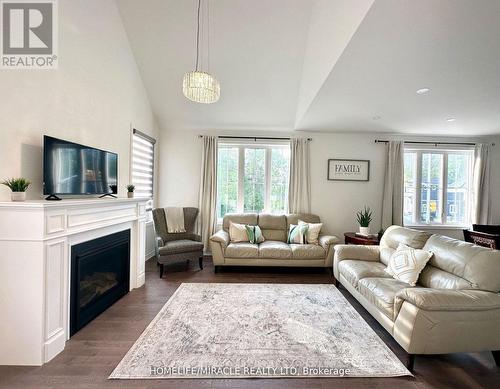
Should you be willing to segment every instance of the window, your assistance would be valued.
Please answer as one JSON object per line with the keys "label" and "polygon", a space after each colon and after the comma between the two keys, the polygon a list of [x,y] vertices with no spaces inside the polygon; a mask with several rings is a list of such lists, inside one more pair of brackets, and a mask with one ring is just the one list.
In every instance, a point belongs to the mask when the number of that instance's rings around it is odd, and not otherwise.
{"label": "window", "polygon": [[153,192],[154,184],[154,147],[156,140],[134,129],[132,136],[132,147],[131,170],[131,181],[135,188],[135,195],[138,197],[147,197],[151,199],[149,206],[152,207]]}
{"label": "window", "polygon": [[283,213],[287,211],[290,155],[289,143],[271,144],[245,144],[219,143],[217,169],[217,215],[220,220],[226,213],[234,212],[257,213],[261,212],[278,213]]}
{"label": "window", "polygon": [[443,225],[460,227],[469,225],[470,206],[472,199],[472,180],[473,150],[421,149],[405,148],[404,159],[404,224],[408,226],[420,226],[425,225],[436,226]]}

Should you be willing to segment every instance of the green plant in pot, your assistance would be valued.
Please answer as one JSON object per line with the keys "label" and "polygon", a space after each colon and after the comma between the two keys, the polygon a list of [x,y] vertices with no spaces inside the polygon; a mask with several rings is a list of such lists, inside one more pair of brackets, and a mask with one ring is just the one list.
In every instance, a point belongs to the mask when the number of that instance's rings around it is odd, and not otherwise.
{"label": "green plant in pot", "polygon": [[129,198],[133,198],[134,196],[134,194],[135,186],[131,184],[130,184],[126,186],[127,190],[127,197]]}
{"label": "green plant in pot", "polygon": [[370,235],[370,229],[369,227],[372,220],[372,212],[370,208],[365,206],[363,210],[357,212],[357,220],[360,227],[359,228],[359,233],[366,236]]}
{"label": "green plant in pot", "polygon": [[31,182],[24,178],[12,178],[2,182],[2,184],[10,188],[11,192],[11,201],[26,201],[26,191],[30,185]]}

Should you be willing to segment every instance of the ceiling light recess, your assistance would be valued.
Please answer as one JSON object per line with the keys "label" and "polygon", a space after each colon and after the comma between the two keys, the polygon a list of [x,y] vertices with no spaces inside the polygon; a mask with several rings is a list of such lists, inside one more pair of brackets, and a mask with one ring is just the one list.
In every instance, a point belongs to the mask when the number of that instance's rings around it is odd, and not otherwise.
{"label": "ceiling light recess", "polygon": [[422,89],[418,89],[416,92],[417,94],[422,95],[427,93],[430,92],[430,88],[420,88]]}

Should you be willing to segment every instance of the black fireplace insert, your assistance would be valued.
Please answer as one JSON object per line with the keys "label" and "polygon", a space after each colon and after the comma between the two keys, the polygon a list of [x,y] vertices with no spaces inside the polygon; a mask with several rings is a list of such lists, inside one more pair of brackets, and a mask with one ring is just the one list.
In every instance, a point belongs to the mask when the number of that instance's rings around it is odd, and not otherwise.
{"label": "black fireplace insert", "polygon": [[130,230],[126,230],[72,246],[71,251],[71,277],[70,332],[71,336],[126,294],[129,290],[130,244]]}

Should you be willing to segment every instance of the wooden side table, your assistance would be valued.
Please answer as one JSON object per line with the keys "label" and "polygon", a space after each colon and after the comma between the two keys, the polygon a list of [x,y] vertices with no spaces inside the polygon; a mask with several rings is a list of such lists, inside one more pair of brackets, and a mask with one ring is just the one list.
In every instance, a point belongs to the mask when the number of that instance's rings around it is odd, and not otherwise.
{"label": "wooden side table", "polygon": [[344,234],[345,240],[345,244],[364,245],[379,245],[379,240],[377,237],[369,238],[356,235],[356,233],[352,232],[347,232]]}

